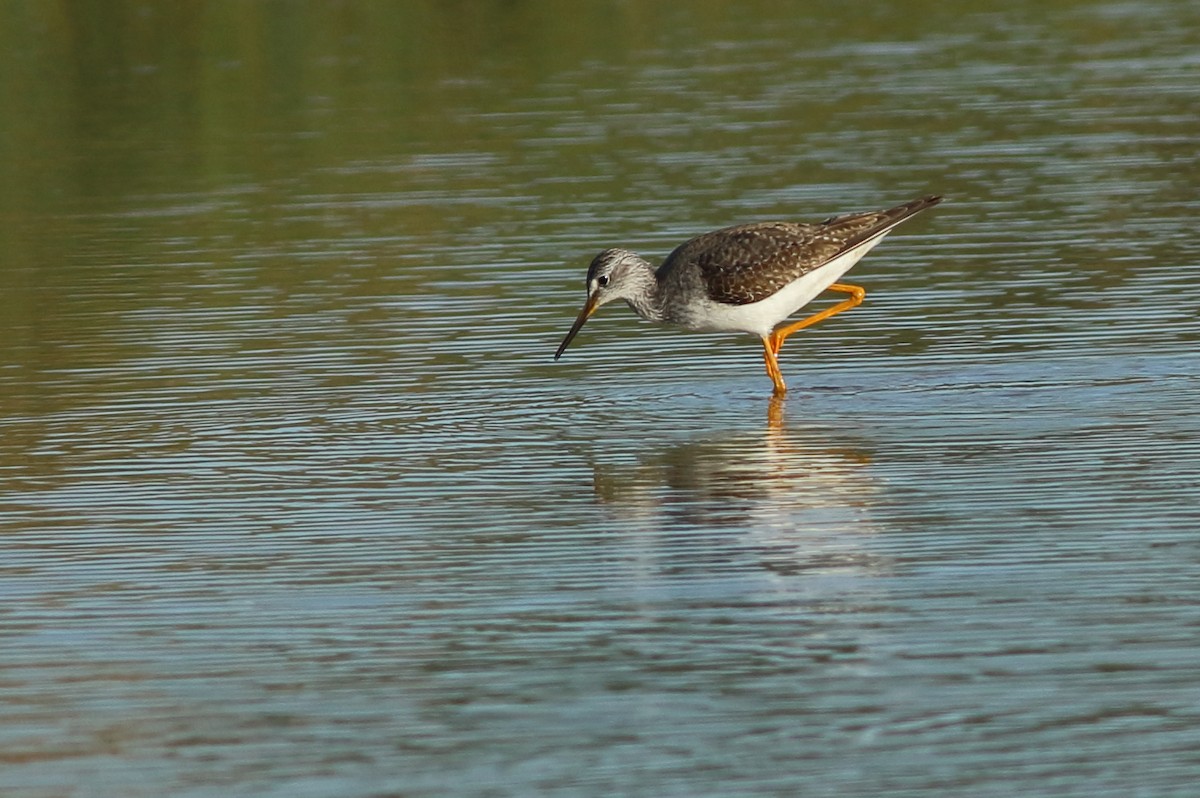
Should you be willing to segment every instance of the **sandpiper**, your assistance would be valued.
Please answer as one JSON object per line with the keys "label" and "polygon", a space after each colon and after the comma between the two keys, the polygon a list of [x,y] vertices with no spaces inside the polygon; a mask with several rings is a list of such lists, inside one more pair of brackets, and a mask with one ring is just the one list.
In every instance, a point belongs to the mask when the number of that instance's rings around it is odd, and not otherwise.
{"label": "sandpiper", "polygon": [[[686,242],[671,252],[656,271],[646,259],[626,249],[606,249],[593,259],[587,273],[587,300],[555,354],[557,360],[590,316],[603,304],[623,298],[640,317],[658,323],[670,323],[692,331],[748,332],[758,336],[762,341],[767,372],[773,382],[776,397],[787,391],[776,357],[786,338],[793,333],[860,304],[866,294],[863,287],[836,282],[890,231],[912,216],[939,203],[943,197],[929,195],[886,210],[835,216],[819,223],[764,222],[739,225],[705,233]],[[826,289],[849,295],[846,299],[807,318],[786,324],[784,320]]]}

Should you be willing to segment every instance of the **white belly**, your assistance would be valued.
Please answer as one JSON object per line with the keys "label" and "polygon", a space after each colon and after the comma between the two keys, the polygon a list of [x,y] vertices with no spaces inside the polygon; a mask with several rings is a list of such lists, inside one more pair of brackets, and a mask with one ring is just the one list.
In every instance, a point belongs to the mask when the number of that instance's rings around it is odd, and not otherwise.
{"label": "white belly", "polygon": [[693,309],[686,319],[681,320],[683,326],[698,331],[734,331],[747,332],[763,337],[769,334],[777,324],[804,306],[841,277],[884,237],[878,236],[841,255],[797,279],[766,299],[743,305],[730,305],[709,301]]}

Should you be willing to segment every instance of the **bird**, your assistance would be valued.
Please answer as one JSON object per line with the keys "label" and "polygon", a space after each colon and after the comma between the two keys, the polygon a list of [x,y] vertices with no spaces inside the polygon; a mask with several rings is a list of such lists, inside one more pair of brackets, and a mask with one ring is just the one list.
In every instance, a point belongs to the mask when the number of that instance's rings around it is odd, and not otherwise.
{"label": "bird", "polygon": [[[865,288],[837,281],[899,224],[944,200],[940,195],[927,195],[885,210],[837,215],[816,223],[773,221],[737,225],[698,235],[675,248],[656,270],[644,257],[623,248],[604,249],[590,263],[586,278],[587,300],[553,357],[558,360],[586,322],[603,305],[622,298],[640,318],[699,332],[746,332],[761,338],[766,371],[773,383],[773,395],[780,398],[788,391],[777,360],[782,345],[791,334],[859,305],[865,297]],[[847,295],[845,299],[799,321],[786,320],[826,289]]]}

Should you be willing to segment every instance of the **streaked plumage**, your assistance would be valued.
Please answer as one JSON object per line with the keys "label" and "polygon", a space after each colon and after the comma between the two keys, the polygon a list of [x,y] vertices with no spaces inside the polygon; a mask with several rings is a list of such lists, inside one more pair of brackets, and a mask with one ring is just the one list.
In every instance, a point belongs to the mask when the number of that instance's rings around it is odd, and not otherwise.
{"label": "streaked plumage", "polygon": [[[657,270],[637,254],[621,249],[604,250],[592,261],[587,275],[588,300],[555,355],[557,360],[591,313],[613,299],[623,299],[643,318],[699,331],[744,331],[761,337],[768,371],[778,395],[786,391],[774,357],[788,334],[857,304],[865,293],[857,286],[840,285],[835,282],[898,224],[941,201],[941,196],[927,196],[886,210],[836,216],[819,223],[765,222],[740,225],[702,234],[675,248]],[[828,310],[791,325],[779,324],[827,288],[851,294],[852,298]]]}

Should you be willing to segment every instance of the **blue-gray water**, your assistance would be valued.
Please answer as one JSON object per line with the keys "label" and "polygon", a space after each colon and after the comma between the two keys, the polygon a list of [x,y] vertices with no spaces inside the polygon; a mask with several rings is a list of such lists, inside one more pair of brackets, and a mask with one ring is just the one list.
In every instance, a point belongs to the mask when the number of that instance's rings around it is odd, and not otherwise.
{"label": "blue-gray water", "polygon": [[[1200,780],[1200,256],[1196,148],[1200,15],[1188,3],[992,3],[969,13],[926,2],[884,7],[582,3],[572,17],[540,2],[476,7],[115,5],[103,14],[33,4],[12,13],[0,37],[0,633],[0,794],[20,798],[173,796],[1191,796]],[[849,275],[869,291],[865,305],[789,339],[780,360],[792,392],[775,403],[753,337],[689,335],[646,325],[617,305],[600,311],[557,364],[550,358],[583,300],[583,271],[596,250],[621,244],[658,258],[688,236],[730,223],[880,208],[935,191],[948,201],[897,230]]]}

